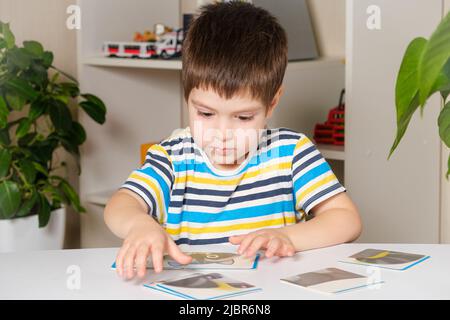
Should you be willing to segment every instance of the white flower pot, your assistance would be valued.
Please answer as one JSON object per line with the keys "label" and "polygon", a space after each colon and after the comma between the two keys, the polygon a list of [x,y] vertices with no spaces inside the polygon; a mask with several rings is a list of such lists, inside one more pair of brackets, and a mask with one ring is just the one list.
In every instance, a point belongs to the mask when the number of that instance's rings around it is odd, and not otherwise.
{"label": "white flower pot", "polygon": [[66,212],[66,208],[62,206],[62,208],[52,211],[48,225],[43,228],[39,228],[38,219],[38,215],[37,214],[21,218],[4,220],[0,220],[0,253],[17,251],[63,249],[65,232]]}

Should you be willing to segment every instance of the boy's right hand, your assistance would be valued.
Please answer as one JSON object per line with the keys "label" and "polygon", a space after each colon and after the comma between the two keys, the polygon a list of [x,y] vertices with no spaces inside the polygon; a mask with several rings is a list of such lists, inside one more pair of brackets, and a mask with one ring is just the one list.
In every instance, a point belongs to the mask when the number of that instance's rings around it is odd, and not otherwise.
{"label": "boy's right hand", "polygon": [[156,273],[162,272],[163,266],[163,257],[166,252],[180,264],[187,264],[191,262],[192,257],[183,253],[178,247],[172,239],[160,225],[149,216],[145,215],[134,221],[116,258],[116,270],[121,277],[125,279],[130,279],[134,277],[136,268],[137,275],[142,278],[146,275],[146,264],[148,256],[152,256],[153,267]]}

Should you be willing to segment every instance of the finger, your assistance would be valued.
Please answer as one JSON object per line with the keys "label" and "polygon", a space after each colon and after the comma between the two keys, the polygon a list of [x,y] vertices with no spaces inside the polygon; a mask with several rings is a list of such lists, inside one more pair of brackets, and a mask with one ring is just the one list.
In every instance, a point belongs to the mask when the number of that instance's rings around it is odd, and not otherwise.
{"label": "finger", "polygon": [[288,256],[291,257],[295,255],[295,248],[291,246],[289,246],[288,252]]}
{"label": "finger", "polygon": [[294,256],[296,252],[294,247],[291,245],[289,245],[287,251],[287,255],[290,256]]}
{"label": "finger", "polygon": [[133,277],[134,275],[134,263],[136,252],[137,250],[135,246],[130,246],[125,256],[124,261],[124,274],[127,279],[129,279]]}
{"label": "finger", "polygon": [[292,246],[286,244],[282,244],[284,245],[279,249],[279,251],[277,255],[281,257],[290,256],[294,254],[295,252],[295,251]]}
{"label": "finger", "polygon": [[145,276],[147,264],[147,260],[149,251],[149,249],[148,245],[142,245],[138,248],[137,252],[135,262],[136,260],[136,269],[138,276],[142,278]]}
{"label": "finger", "polygon": [[240,243],[244,239],[246,235],[233,235],[235,236],[230,236],[229,238],[229,242],[236,245]]}
{"label": "finger", "polygon": [[116,259],[116,270],[120,277],[121,276],[122,278],[123,274],[123,260],[126,253],[128,249],[129,245],[127,244],[123,244],[118,253]]}
{"label": "finger", "polygon": [[273,238],[273,239],[269,241],[265,255],[268,258],[272,257],[282,245],[281,241],[277,238]]}
{"label": "finger", "polygon": [[168,254],[176,261],[182,264],[187,264],[191,262],[192,261],[192,257],[182,252],[172,239],[168,239]]}
{"label": "finger", "polygon": [[256,236],[259,236],[255,233],[250,233],[246,235],[245,236],[240,245],[238,249],[238,253],[241,254],[243,254]]}
{"label": "finger", "polygon": [[261,235],[255,238],[249,246],[247,250],[246,251],[246,256],[249,257],[250,257],[256,254],[257,251],[261,248],[266,246],[269,240],[269,238]]}
{"label": "finger", "polygon": [[151,250],[153,266],[155,272],[158,273],[162,271],[163,267],[163,256],[164,254],[162,246],[158,245],[154,245],[156,246],[152,246]]}

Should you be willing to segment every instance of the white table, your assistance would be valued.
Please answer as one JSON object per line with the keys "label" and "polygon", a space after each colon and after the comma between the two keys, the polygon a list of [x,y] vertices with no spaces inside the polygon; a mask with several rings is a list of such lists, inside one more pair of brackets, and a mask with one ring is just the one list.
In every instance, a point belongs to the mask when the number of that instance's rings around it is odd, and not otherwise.
{"label": "white table", "polygon": [[[256,270],[229,270],[220,272],[261,287],[262,291],[236,297],[232,299],[388,299],[450,299],[450,245],[442,244],[369,244],[353,243],[306,251],[298,253],[293,257],[265,259],[261,259]],[[119,248],[100,248],[94,249],[60,250],[38,251],[6,253],[0,254],[0,299],[177,299],[181,299],[143,287],[143,281],[136,278],[126,281],[120,278],[110,267],[116,256]],[[346,257],[366,248],[375,248],[430,255],[432,257],[404,271],[380,269],[381,279],[385,281],[379,288],[373,289],[364,288],[331,296],[313,292],[296,286],[280,282],[279,278],[328,267],[336,267],[353,272],[368,275],[368,267],[338,262],[339,259]],[[151,281],[172,276],[176,273],[193,272],[182,270],[166,270],[157,275],[148,270],[145,281]],[[198,249],[212,250],[221,246],[197,246]],[[78,274],[80,282],[73,281]],[[230,250],[236,250],[234,246]]]}

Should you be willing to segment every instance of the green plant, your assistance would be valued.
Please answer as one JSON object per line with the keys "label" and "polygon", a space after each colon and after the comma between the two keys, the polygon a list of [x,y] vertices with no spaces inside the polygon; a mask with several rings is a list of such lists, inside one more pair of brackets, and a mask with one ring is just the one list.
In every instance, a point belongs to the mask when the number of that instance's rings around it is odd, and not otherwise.
{"label": "green plant", "polygon": [[[54,153],[60,146],[75,157],[79,175],[81,171],[79,160],[79,147],[86,139],[86,133],[82,125],[73,119],[68,104],[78,105],[97,123],[103,124],[105,120],[106,108],[103,102],[93,94],[81,94],[76,80],[52,65],[53,53],[45,50],[40,43],[35,41],[24,41],[22,47],[17,46],[9,25],[0,21],[0,219],[9,219],[38,214],[39,227],[47,226],[51,211],[65,204],[72,207],[78,212],[86,212],[80,203],[78,194],[66,179],[55,172],[66,167],[66,163],[55,160]],[[64,77],[67,81],[58,81],[59,77]]]}
{"label": "green plant", "polygon": [[[450,11],[440,23],[432,34],[429,40],[422,37],[415,38],[409,44],[404,54],[397,78],[395,92],[395,99],[397,115],[397,132],[395,140],[391,148],[388,159],[398,145],[407,128],[412,116],[420,105],[420,115],[423,116],[423,109],[429,97],[439,91],[444,103],[444,107],[440,112],[438,119],[439,134],[441,139],[447,147],[450,147],[450,101],[446,102],[450,92]],[[448,162],[448,170],[446,174],[447,180],[450,173],[450,156]]]}

